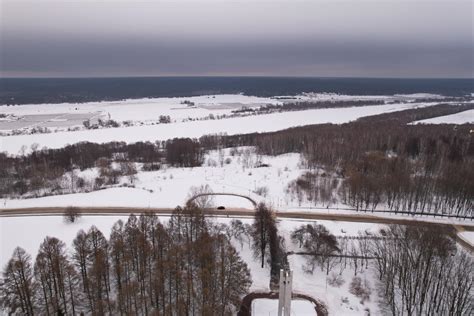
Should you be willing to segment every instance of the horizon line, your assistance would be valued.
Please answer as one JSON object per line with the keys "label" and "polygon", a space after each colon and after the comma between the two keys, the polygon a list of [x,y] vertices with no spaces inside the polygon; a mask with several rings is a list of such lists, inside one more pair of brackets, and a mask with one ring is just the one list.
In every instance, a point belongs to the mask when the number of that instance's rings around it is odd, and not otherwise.
{"label": "horizon line", "polygon": [[132,75],[128,76],[34,76],[30,77],[26,76],[20,76],[4,77],[0,76],[0,80],[9,79],[116,79],[151,78],[149,79],[156,78],[255,78],[298,79],[387,79],[394,80],[398,79],[409,80],[474,80],[474,76],[470,77],[396,77],[374,76],[366,76],[368,77],[360,76],[290,76],[268,75],[161,75]]}

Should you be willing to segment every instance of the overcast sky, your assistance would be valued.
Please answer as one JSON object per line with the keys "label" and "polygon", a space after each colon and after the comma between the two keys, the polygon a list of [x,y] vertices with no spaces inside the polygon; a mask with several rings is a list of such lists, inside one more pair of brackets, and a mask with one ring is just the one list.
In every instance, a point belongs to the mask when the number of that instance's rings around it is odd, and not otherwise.
{"label": "overcast sky", "polygon": [[1,77],[60,76],[121,76],[220,75],[403,77],[474,77],[473,1],[447,0],[351,0],[271,1],[265,0],[229,1],[195,0],[191,1],[87,0],[0,0]]}

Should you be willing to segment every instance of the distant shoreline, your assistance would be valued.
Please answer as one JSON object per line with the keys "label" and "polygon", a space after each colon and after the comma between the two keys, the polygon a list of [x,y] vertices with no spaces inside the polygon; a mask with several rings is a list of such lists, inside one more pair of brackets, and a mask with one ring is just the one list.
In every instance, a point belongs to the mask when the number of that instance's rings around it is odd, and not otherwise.
{"label": "distant shoreline", "polygon": [[171,97],[187,97],[203,95],[232,94],[240,93],[251,96],[265,97],[282,96],[294,96],[305,92],[322,93],[333,93],[351,95],[386,95],[419,93],[438,94],[448,96],[458,96],[471,95],[474,91],[474,79],[400,79],[378,78],[323,78],[301,77],[134,77],[126,78],[0,78],[0,105],[35,104],[79,103],[133,99]]}

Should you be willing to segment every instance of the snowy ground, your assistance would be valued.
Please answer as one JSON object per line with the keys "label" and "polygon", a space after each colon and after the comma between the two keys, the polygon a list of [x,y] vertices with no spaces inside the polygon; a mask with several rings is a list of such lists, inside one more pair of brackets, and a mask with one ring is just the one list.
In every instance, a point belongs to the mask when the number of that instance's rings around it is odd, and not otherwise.
{"label": "snowy ground", "polygon": [[463,124],[467,123],[474,124],[474,110],[468,110],[466,111],[465,111],[449,115],[437,117],[429,119],[424,120],[416,121],[410,124]]}
{"label": "snowy ground", "polygon": [[157,98],[129,99],[121,101],[111,101],[80,103],[38,104],[30,104],[0,107],[0,114],[20,116],[31,115],[54,115],[67,113],[84,114],[99,111],[117,121],[139,121],[143,122],[157,120],[160,115],[168,115],[175,121],[191,118],[201,118],[209,115],[211,110],[215,115],[230,114],[232,110],[242,108],[243,106],[253,108],[268,104],[279,104],[287,102],[359,101],[415,101],[421,98],[437,99],[443,97],[439,95],[429,94],[394,95],[371,95],[365,96],[343,95],[331,93],[306,93],[296,96],[279,96],[270,98],[251,96],[239,94],[204,95],[191,97]]}
{"label": "snowy ground", "polygon": [[[278,314],[278,300],[268,299],[257,299],[252,302],[252,315],[265,316],[273,316]],[[316,314],[314,305],[310,302],[305,300],[292,300],[291,307],[291,315],[300,316],[315,316]]]}
{"label": "snowy ground", "polygon": [[[190,168],[164,168],[158,171],[148,172],[139,172],[133,188],[122,187],[106,189],[89,193],[82,193],[52,196],[32,199],[0,200],[0,208],[63,206],[114,206],[159,207],[174,207],[184,204],[189,197],[190,188],[208,184],[214,192],[236,193],[249,196],[257,201],[264,200],[278,208],[290,205],[292,201],[286,197],[285,190],[287,184],[298,177],[305,169],[300,164],[300,154],[295,153],[278,156],[257,156],[252,147],[240,147],[234,155],[231,155],[232,149],[225,149],[221,151],[212,151],[205,156],[205,161],[202,167]],[[228,196],[215,196],[213,205],[253,208],[252,204],[246,199]],[[87,181],[92,181],[97,174],[96,169],[89,169],[78,174]],[[263,187],[267,188],[268,194],[259,195],[253,192]],[[269,167],[255,167],[261,163],[269,165]],[[124,183],[129,180],[123,179]]]}
{"label": "snowy ground", "polygon": [[[297,255],[290,255],[288,258],[290,267],[293,271],[293,288],[294,292],[305,294],[317,299],[324,303],[327,307],[330,315],[365,315],[366,309],[370,309],[370,314],[374,315],[378,314],[377,300],[374,285],[375,285],[374,274],[370,267],[362,273],[357,274],[363,280],[367,280],[372,288],[373,293],[370,301],[361,303],[359,298],[349,292],[349,288],[351,281],[354,276],[354,270],[348,266],[341,272],[341,268],[339,265],[333,268],[330,273],[341,273],[344,282],[340,287],[332,286],[327,282],[328,276],[317,266],[312,274],[305,271],[306,261],[305,256]],[[332,234],[339,237],[343,237],[373,234],[377,233],[384,225],[376,224],[322,221],[315,221],[315,223],[324,225]],[[291,232],[296,228],[304,224],[308,223],[308,221],[302,222],[294,220],[283,220],[279,222],[279,234],[285,238],[285,243],[288,251],[301,251],[298,246],[293,244],[290,239]]]}
{"label": "snowy ground", "polygon": [[71,224],[64,223],[62,216],[45,216],[43,217],[22,217],[0,218],[0,267],[2,269],[10,258],[14,249],[18,246],[22,247],[31,255],[34,261],[40,245],[46,236],[56,237],[65,242],[68,248],[70,248],[73,240],[80,229],[88,230],[94,224],[108,239],[113,224],[120,219],[126,221],[129,216],[83,216],[77,223]]}
{"label": "snowy ground", "polygon": [[[120,122],[132,120],[135,126],[92,130],[66,131],[61,131],[54,133],[25,135],[5,136],[0,136],[0,150],[13,154],[18,154],[22,148],[28,149],[34,144],[38,144],[39,148],[60,148],[66,145],[84,141],[90,141],[100,143],[114,141],[123,141],[128,142],[166,140],[177,137],[187,137],[196,138],[209,134],[242,134],[256,132],[268,132],[280,130],[296,126],[327,123],[344,123],[366,116],[418,107],[434,105],[435,103],[386,104],[377,106],[365,106],[349,108],[340,108],[309,110],[293,112],[275,113],[253,116],[237,117],[215,120],[187,121],[189,117],[193,119],[207,117],[211,114],[216,115],[229,114],[232,110],[243,106],[254,107],[269,103],[275,104],[282,102],[275,99],[251,97],[240,95],[225,95],[221,96],[204,96],[185,99],[198,104],[191,107],[181,103],[185,98],[160,99],[150,100],[133,100],[105,103],[68,104],[52,105],[28,105],[9,107],[0,107],[0,114],[14,115],[18,116],[36,114],[62,117],[64,113],[72,113],[88,115],[97,112]],[[155,124],[158,120],[159,115],[169,115],[172,123],[166,124]],[[49,121],[41,124],[53,124]]]}
{"label": "snowy ground", "polygon": [[462,231],[464,232],[459,232],[458,235],[459,236],[470,243],[472,245],[474,245],[474,232],[470,231]]}
{"label": "snowy ground", "polygon": [[[258,202],[262,201],[279,211],[293,211],[313,213],[338,214],[354,214],[353,208],[335,199],[330,205],[322,204],[317,205],[304,199],[300,202],[295,196],[287,193],[288,184],[296,179],[303,173],[309,171],[305,166],[304,158],[298,153],[290,153],[277,156],[256,155],[254,147],[237,147],[211,151],[205,155],[203,166],[192,168],[170,168],[164,167],[160,170],[148,172],[140,171],[141,165],[137,164],[138,173],[133,187],[113,187],[87,193],[78,193],[23,199],[0,199],[0,208],[59,207],[75,206],[82,207],[132,207],[171,208],[184,205],[189,198],[192,188],[208,185],[213,192],[239,194],[248,196]],[[237,207],[252,209],[253,205],[246,199],[230,196],[214,196],[212,206]],[[80,176],[87,182],[92,182],[98,174],[98,170],[94,168],[78,172],[75,176]],[[463,222],[459,220],[427,217],[428,221],[448,222],[454,224]],[[412,218],[412,216],[406,216],[390,214],[376,214],[381,217]],[[123,178],[119,185],[130,184],[128,178]],[[384,209],[384,205],[380,204],[378,209]],[[425,217],[416,217],[418,221]],[[262,164],[267,167],[257,167]]]}
{"label": "snowy ground", "polygon": [[82,126],[84,121],[88,120],[89,122],[96,123],[99,118],[106,119],[102,112],[88,112],[86,113],[74,113],[40,114],[30,114],[19,116],[11,114],[8,114],[6,118],[0,119],[0,131],[6,131],[24,129],[31,129],[36,127],[67,130],[67,128],[77,126]]}

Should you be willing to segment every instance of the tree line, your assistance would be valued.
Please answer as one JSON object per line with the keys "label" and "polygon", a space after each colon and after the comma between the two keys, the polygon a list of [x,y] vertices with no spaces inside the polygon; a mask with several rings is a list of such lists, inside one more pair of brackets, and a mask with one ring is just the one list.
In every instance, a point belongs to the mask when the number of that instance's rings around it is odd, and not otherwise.
{"label": "tree line", "polygon": [[71,250],[67,248],[64,242],[54,237],[46,237],[41,244],[35,261],[22,248],[16,248],[4,270],[0,288],[1,305],[7,312],[29,315],[61,315],[72,314],[113,315],[232,315],[238,310],[241,299],[248,291],[251,281],[249,269],[230,242],[226,228],[207,221],[198,208],[190,205],[184,208],[177,208],[166,224],[161,223],[155,215],[149,213],[138,216],[131,215],[125,223],[121,219],[113,225],[109,240],[93,225],[87,232],[80,230],[73,241]]}
{"label": "tree line", "polygon": [[[137,171],[134,163],[141,163],[143,170],[158,170],[161,164],[167,164],[171,166],[188,167],[194,167],[202,164],[203,152],[198,140],[186,139],[173,139],[166,141],[153,143],[149,142],[140,142],[129,144],[122,142],[113,142],[101,144],[86,142],[79,143],[58,149],[39,149],[37,145],[32,146],[31,153],[14,156],[0,153],[0,197],[17,197],[25,195],[34,196],[38,194],[56,194],[82,192],[100,189],[107,185],[117,184],[120,177],[129,177],[134,175]],[[97,166],[100,175],[89,184],[82,178],[76,176],[76,172]],[[112,167],[112,162],[117,162],[119,167]],[[133,184],[133,178],[130,178],[130,183]]]}
{"label": "tree line", "polygon": [[268,104],[255,108],[243,107],[239,109],[231,111],[235,114],[250,114],[254,115],[265,114],[276,112],[291,111],[298,111],[310,109],[340,108],[349,107],[365,106],[374,105],[381,105],[385,104],[385,100],[326,100],[322,101],[306,101],[290,102],[286,102],[282,104]]}

